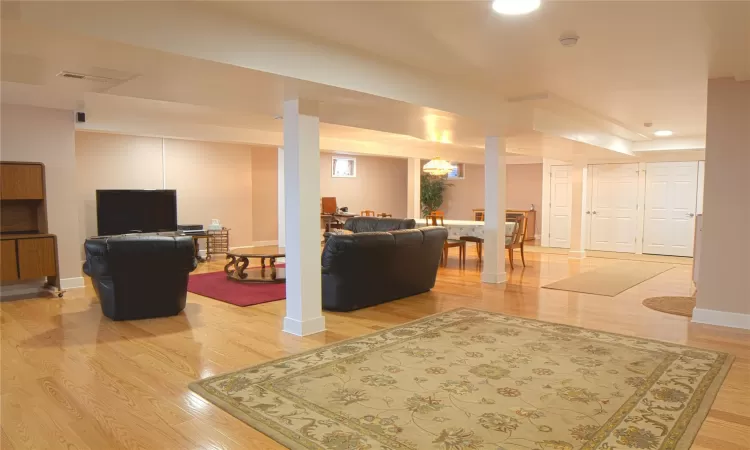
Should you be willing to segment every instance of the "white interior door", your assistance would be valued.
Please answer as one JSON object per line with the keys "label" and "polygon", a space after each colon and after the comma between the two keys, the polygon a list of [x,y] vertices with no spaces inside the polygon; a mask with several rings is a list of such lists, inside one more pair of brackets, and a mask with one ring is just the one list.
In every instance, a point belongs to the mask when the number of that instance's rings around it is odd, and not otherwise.
{"label": "white interior door", "polygon": [[698,183],[698,162],[665,162],[646,164],[646,186],[643,252],[651,254],[682,256],[693,256],[695,216],[697,205]]}
{"label": "white interior door", "polygon": [[638,164],[605,164],[591,166],[591,177],[590,240],[589,249],[596,250],[635,253],[636,247],[635,243],[637,228],[638,168]]}
{"label": "white interior door", "polygon": [[549,243],[549,247],[570,248],[571,203],[572,199],[571,172],[571,166],[551,166],[550,201]]}

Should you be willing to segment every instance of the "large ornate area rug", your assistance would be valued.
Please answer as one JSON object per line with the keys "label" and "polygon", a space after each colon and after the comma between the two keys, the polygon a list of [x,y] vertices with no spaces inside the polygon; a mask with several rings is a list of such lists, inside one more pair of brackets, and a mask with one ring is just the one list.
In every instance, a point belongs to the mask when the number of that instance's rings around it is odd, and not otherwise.
{"label": "large ornate area rug", "polygon": [[509,449],[562,450],[585,449],[689,449],[731,364],[732,357],[724,353],[469,309],[458,309],[379,332],[191,384],[192,390],[291,449],[375,450],[380,449]]}

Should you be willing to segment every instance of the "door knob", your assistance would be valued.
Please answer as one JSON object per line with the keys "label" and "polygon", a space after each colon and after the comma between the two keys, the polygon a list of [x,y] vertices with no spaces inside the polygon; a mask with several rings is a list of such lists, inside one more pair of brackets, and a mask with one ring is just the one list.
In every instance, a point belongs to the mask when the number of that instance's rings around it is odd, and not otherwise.
{"label": "door knob", "polygon": [[586,214],[589,215],[591,214],[591,211],[586,211]]}
{"label": "door knob", "polygon": [[592,211],[592,214],[596,215],[598,213],[596,211]]}
{"label": "door knob", "polygon": [[692,218],[693,217],[696,215],[693,213],[688,213],[687,216]]}

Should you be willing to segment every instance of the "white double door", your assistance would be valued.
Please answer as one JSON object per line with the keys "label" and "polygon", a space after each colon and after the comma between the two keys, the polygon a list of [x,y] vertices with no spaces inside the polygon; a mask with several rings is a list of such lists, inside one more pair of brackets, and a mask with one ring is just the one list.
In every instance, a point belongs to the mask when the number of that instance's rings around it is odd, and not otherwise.
{"label": "white double door", "polygon": [[699,168],[698,162],[669,162],[665,163],[650,163],[646,165],[645,215],[644,220],[643,253],[680,256],[693,256],[695,219],[697,205]]}
{"label": "white double door", "polygon": [[594,250],[635,253],[638,224],[638,164],[605,164],[590,166],[590,203],[587,209],[587,218],[589,233],[589,249]]}

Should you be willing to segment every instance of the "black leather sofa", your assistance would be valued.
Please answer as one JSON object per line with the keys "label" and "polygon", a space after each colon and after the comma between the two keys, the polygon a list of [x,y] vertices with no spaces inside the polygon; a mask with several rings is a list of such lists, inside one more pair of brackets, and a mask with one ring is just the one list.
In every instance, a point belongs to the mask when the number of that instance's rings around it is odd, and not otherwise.
{"label": "black leather sofa", "polygon": [[196,268],[197,262],[194,256],[194,246],[192,236],[123,235],[104,238],[87,239],[84,245],[86,258],[83,268],[84,272],[92,278],[93,285],[100,301],[103,314],[114,320],[127,320],[160,317],[177,315],[185,308],[189,273]]}
{"label": "black leather sofa", "polygon": [[396,230],[413,229],[416,227],[416,223],[414,219],[385,218],[371,217],[354,217],[346,221],[343,228],[354,233],[369,232],[384,232]]}
{"label": "black leather sofa", "polygon": [[322,287],[323,307],[328,310],[339,311],[350,311],[429,291],[434,286],[443,246],[448,234],[444,227],[427,227],[419,229],[396,230],[389,232],[365,232],[331,236],[326,243],[322,255]]}

